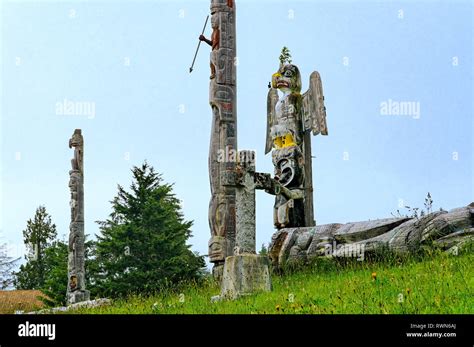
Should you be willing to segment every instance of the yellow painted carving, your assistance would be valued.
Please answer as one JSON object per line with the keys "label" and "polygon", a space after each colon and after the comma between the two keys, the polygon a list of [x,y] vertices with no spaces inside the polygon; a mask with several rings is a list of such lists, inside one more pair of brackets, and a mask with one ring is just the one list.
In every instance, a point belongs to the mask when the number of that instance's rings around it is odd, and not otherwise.
{"label": "yellow painted carving", "polygon": [[282,76],[281,75],[278,71],[276,74],[275,72],[272,76],[272,88],[277,88],[276,83],[276,79]]}
{"label": "yellow painted carving", "polygon": [[293,137],[291,133],[288,133],[282,137],[282,146],[283,148],[288,147],[294,146],[297,144],[294,141]]}
{"label": "yellow painted carving", "polygon": [[283,144],[282,142],[282,138],[283,137],[279,136],[275,138],[274,141],[275,148],[282,148]]}
{"label": "yellow painted carving", "polygon": [[294,146],[297,144],[294,141],[294,139],[291,133],[287,133],[287,134],[283,136],[279,136],[274,139],[274,144],[276,149],[284,148]]}

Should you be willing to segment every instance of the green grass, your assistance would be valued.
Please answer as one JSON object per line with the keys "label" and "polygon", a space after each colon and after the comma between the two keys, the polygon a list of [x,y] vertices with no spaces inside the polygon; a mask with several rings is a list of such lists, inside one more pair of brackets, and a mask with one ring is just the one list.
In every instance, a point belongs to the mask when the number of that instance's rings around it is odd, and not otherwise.
{"label": "green grass", "polygon": [[219,287],[211,279],[200,285],[187,285],[179,292],[168,292],[147,297],[133,296],[126,299],[114,301],[111,306],[75,311],[73,313],[102,314],[293,314],[434,314],[474,313],[474,273],[473,269],[474,253],[459,255],[440,254],[422,259],[400,259],[392,258],[379,261],[350,262],[343,264],[330,260],[320,260],[308,268],[282,276],[273,275],[273,291],[269,293],[260,293],[242,298],[238,300],[210,303],[211,296],[219,294]]}

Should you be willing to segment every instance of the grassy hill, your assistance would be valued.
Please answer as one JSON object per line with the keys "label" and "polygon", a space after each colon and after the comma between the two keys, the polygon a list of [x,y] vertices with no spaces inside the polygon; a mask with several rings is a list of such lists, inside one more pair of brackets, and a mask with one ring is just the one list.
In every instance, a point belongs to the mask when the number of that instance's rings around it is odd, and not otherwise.
{"label": "grassy hill", "polygon": [[350,314],[427,314],[474,313],[474,256],[473,252],[461,255],[440,254],[422,259],[400,259],[394,258],[372,261],[342,263],[331,260],[320,260],[303,270],[281,276],[273,275],[273,291],[269,293],[260,293],[234,301],[210,302],[212,296],[219,294],[219,288],[211,279],[200,285],[186,285],[179,291],[162,293],[147,297],[132,296],[127,299],[117,300],[110,306],[90,309],[83,309],[74,313],[101,314],[285,314]]}
{"label": "grassy hill", "polygon": [[42,298],[48,298],[41,291],[37,290],[12,290],[8,291],[0,291],[0,314],[11,314],[16,312],[14,311],[24,311],[26,312],[41,309],[45,307],[45,305],[41,299]]}

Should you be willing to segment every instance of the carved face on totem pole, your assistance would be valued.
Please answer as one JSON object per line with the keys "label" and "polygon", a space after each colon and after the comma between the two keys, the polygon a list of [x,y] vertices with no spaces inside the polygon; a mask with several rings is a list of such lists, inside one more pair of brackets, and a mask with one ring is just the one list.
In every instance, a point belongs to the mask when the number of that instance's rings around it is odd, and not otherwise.
{"label": "carved face on totem pole", "polygon": [[305,211],[312,211],[312,195],[311,158],[311,146],[310,139],[307,135],[309,130],[313,130],[313,134],[327,134],[327,129],[325,121],[325,111],[319,74],[315,72],[311,73],[309,90],[301,95],[301,76],[298,67],[291,63],[289,52],[285,46],[280,57],[280,65],[278,71],[272,75],[272,84],[267,97],[267,133],[265,153],[272,152],[272,161],[274,166],[275,178],[279,185],[289,190],[281,189],[277,186],[275,192],[276,197],[275,202],[274,223],[277,228],[305,226]]}
{"label": "carved face on totem pole", "polygon": [[219,26],[218,17],[219,14],[217,12],[213,12],[212,14],[211,12],[211,27],[214,29],[218,29]]}
{"label": "carved face on totem pole", "polygon": [[215,262],[224,261],[225,259],[225,252],[226,246],[225,242],[225,237],[219,236],[214,236],[210,239],[209,244],[209,256],[210,262]]}
{"label": "carved face on totem pole", "polygon": [[81,229],[79,223],[75,222],[71,222],[69,227],[70,231],[69,236],[69,251],[73,251],[74,249],[76,239],[80,236]]}
{"label": "carved face on totem pole", "polygon": [[73,221],[77,220],[78,212],[78,192],[80,184],[80,176],[79,171],[75,170],[71,170],[70,175],[69,185],[71,196],[70,202],[71,212],[71,220]]}
{"label": "carved face on totem pole", "polygon": [[83,146],[83,140],[82,133],[81,129],[75,129],[75,130],[70,140],[69,141],[69,148],[75,147],[79,147]]}
{"label": "carved face on totem pole", "polygon": [[77,276],[74,275],[70,277],[69,286],[71,291],[75,291],[73,290],[77,289]]}
{"label": "carved face on totem pole", "polygon": [[290,92],[299,94],[301,91],[301,78],[299,70],[297,66],[292,64],[281,64],[278,71],[272,75],[272,87],[280,90],[284,93]]}
{"label": "carved face on totem pole", "polygon": [[69,184],[70,194],[71,221],[69,227],[68,258],[68,271],[67,302],[72,303],[89,300],[89,293],[85,288],[85,268],[84,259],[85,255],[84,244],[84,197],[83,182],[84,178],[83,169],[83,146],[84,144],[81,129],[76,129],[69,141],[69,148],[74,148],[74,157],[71,161],[72,168],[69,172]]}
{"label": "carved face on totem pole", "polygon": [[299,70],[297,66],[292,64],[280,64],[279,70],[272,75],[272,87],[279,90],[282,94],[274,106],[275,122],[271,128],[270,136],[272,137],[274,150],[273,155],[273,161],[275,168],[275,177],[284,187],[297,187],[302,184],[302,172],[303,158],[302,153],[299,147],[302,139],[300,125],[298,121],[301,101],[301,79]]}
{"label": "carved face on totem pole", "polygon": [[81,129],[75,129],[74,133],[69,141],[69,148],[75,148],[74,158],[71,161],[72,169],[75,170],[79,170],[82,174],[83,170],[83,138],[82,134]]}
{"label": "carved face on totem pole", "polygon": [[[209,101],[212,111],[212,125],[209,152],[209,174],[211,190],[211,198],[209,206],[209,224],[211,232],[211,238],[208,244],[208,254],[210,262],[214,263],[213,274],[218,280],[221,276],[226,256],[231,255],[235,240],[235,187],[223,184],[227,181],[223,177],[235,169],[235,160],[228,159],[227,152],[237,150],[236,103],[236,71],[234,64],[236,51],[234,2],[230,0],[211,0],[210,8],[212,33],[209,40],[202,35],[198,38],[211,46],[210,61],[211,73],[209,87]],[[220,160],[222,150],[225,154],[224,160]]]}

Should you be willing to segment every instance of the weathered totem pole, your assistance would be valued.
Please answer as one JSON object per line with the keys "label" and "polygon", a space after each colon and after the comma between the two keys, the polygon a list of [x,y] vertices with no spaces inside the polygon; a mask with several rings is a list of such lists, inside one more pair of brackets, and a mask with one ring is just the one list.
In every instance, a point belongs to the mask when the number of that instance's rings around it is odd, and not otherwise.
{"label": "weathered totem pole", "polygon": [[71,139],[69,141],[69,148],[74,148],[74,158],[71,160],[72,168],[69,172],[70,177],[69,186],[71,194],[70,206],[71,208],[71,218],[68,251],[68,275],[67,298],[68,304],[89,300],[90,293],[85,288],[85,253],[84,244],[85,240],[84,231],[84,191],[83,187],[84,183],[83,160],[83,137],[80,129],[75,129]]}
{"label": "weathered totem pole", "polygon": [[[222,278],[220,298],[230,299],[234,299],[260,291],[272,291],[272,286],[269,265],[269,260],[267,256],[256,254],[256,198],[255,189],[263,189],[271,179],[269,174],[260,174],[255,172],[255,152],[248,150],[242,150],[238,152],[238,159],[236,170],[232,172],[228,172],[223,180],[223,184],[235,187],[236,195],[236,229],[235,246],[233,251],[233,255],[228,256],[225,261]],[[267,180],[262,182],[262,177]]]}
{"label": "weathered totem pole", "polygon": [[279,70],[272,77],[272,84],[267,97],[267,129],[265,155],[271,151],[276,184],[267,192],[276,195],[274,209],[274,224],[277,229],[293,227],[304,227],[314,226],[312,171],[311,140],[310,133],[327,135],[326,114],[321,81],[319,73],[315,71],[311,74],[309,87],[308,91],[301,95],[301,78],[298,66],[291,64],[289,52],[285,47],[281,53]]}
{"label": "weathered totem pole", "polygon": [[212,35],[210,40],[201,35],[199,39],[209,44],[212,48],[210,59],[211,74],[210,79],[209,95],[212,112],[212,124],[209,155],[209,169],[211,192],[211,198],[209,208],[209,221],[211,236],[209,243],[209,253],[210,261],[214,264],[213,273],[216,278],[221,278],[224,264],[226,257],[233,254],[235,239],[235,187],[225,186],[222,182],[222,177],[229,171],[235,171],[236,161],[221,153],[236,153],[237,148],[236,72],[235,59],[236,55],[235,20],[235,4],[233,0],[211,0],[211,17]]}

